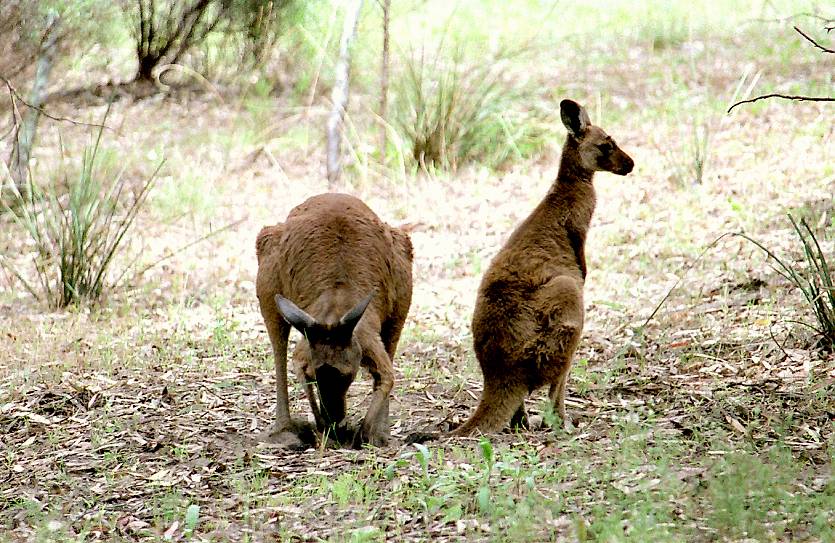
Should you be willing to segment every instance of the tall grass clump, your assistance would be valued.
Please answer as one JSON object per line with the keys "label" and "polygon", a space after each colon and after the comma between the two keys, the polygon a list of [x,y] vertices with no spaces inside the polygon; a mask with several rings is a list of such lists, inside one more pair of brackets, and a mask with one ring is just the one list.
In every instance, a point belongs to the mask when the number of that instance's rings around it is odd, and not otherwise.
{"label": "tall grass clump", "polygon": [[688,128],[690,133],[686,134],[682,131],[680,139],[686,142],[676,151],[667,150],[661,147],[657,147],[665,159],[669,173],[669,178],[677,187],[682,188],[703,183],[711,152],[710,145],[711,125],[707,122],[700,123],[693,119]]}
{"label": "tall grass clump", "polygon": [[498,54],[492,59],[479,59],[475,62],[469,62],[460,48],[449,59],[443,56],[439,51],[428,57],[425,51],[415,52],[404,58],[402,71],[394,77],[392,86],[394,97],[391,122],[403,143],[403,151],[414,164],[422,168],[433,167],[453,170],[467,163],[479,163],[490,168],[498,168],[513,160],[527,158],[542,148],[549,134],[542,110],[535,106],[534,93],[512,81],[508,68],[512,53],[505,51]]}
{"label": "tall grass clump", "polygon": [[[759,247],[776,263],[775,270],[801,291],[817,323],[809,325],[819,337],[818,345],[829,351],[835,350],[835,284],[833,280],[835,269],[827,259],[826,254],[814,232],[805,219],[801,219],[799,223],[789,214],[789,219],[802,246],[804,259],[802,264],[791,262],[780,258],[760,242],[744,234],[739,235]],[[832,255],[831,248],[828,254]]]}
{"label": "tall grass clump", "polygon": [[103,130],[102,126],[91,145],[84,147],[80,171],[72,178],[62,150],[60,172],[42,187],[32,180],[27,191],[21,192],[11,183],[11,194],[2,205],[28,238],[27,245],[33,248],[31,256],[34,273],[26,273],[6,258],[0,259],[0,265],[9,270],[34,297],[52,307],[61,308],[82,301],[98,301],[108,289],[115,288],[128,270],[124,269],[114,279],[110,272],[115,257],[126,247],[127,235],[146,200],[160,166],[136,187],[130,185],[121,171],[110,179],[103,172],[101,147]]}

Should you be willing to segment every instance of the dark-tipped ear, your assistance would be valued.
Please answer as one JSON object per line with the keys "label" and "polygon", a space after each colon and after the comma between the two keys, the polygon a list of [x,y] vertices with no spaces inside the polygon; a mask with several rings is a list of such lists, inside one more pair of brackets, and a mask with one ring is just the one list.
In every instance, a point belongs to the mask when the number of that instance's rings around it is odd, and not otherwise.
{"label": "dark-tipped ear", "polygon": [[563,99],[560,104],[561,120],[570,133],[576,137],[582,136],[591,124],[589,117],[585,109],[581,105],[571,100]]}
{"label": "dark-tipped ear", "polygon": [[339,322],[340,328],[344,327],[347,330],[353,331],[353,330],[361,318],[370,302],[377,291],[372,291],[367,297],[362,300],[342,317]]}
{"label": "dark-tipped ear", "polygon": [[306,329],[315,325],[317,320],[301,309],[288,299],[278,294],[276,294],[275,301],[279,312],[288,323],[304,334]]}

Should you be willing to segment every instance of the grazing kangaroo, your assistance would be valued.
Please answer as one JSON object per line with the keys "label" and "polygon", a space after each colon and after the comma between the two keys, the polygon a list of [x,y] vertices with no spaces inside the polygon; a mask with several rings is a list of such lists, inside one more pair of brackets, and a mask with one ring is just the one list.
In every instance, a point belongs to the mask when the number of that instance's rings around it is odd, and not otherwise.
{"label": "grazing kangaroo", "polygon": [[606,171],[625,176],[633,170],[634,162],[602,129],[592,125],[584,108],[570,99],[560,102],[561,119],[568,131],[557,178],[544,199],[515,231],[491,263],[480,284],[472,324],[474,349],[483,374],[484,385],[480,403],[471,417],[451,434],[459,436],[499,431],[511,420],[522,425],[526,422],[524,400],[529,393],[546,384],[550,386],[549,396],[560,417],[567,422],[564,403],[566,384],[573,356],[581,336],[584,321],[583,288],[586,273],[585,242],[595,204],[595,193],[592,182],[595,171]]}
{"label": "grazing kangaroo", "polygon": [[290,325],[299,330],[303,336],[292,356],[296,373],[305,384],[305,392],[319,431],[340,429],[346,414],[346,394],[361,365],[368,370],[374,381],[370,405],[352,444],[357,447],[364,443],[380,446],[386,444],[389,434],[388,405],[394,379],[393,358],[411,301],[412,285],[412,245],[407,233],[383,223],[360,199],[344,194],[323,194],[309,199],[291,211],[285,222],[263,228],[257,236],[256,247],[258,262],[256,293],[272,345],[275,362],[277,395],[276,422],[270,434],[270,440],[289,447],[300,447],[307,438],[304,424],[290,419],[287,384],[287,348]]}

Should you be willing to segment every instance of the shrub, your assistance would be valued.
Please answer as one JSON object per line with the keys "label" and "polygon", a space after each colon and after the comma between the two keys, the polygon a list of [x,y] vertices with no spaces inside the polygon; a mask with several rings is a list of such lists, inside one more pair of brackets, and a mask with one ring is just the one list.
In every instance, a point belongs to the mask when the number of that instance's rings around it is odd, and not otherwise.
{"label": "shrub", "polygon": [[805,266],[795,264],[780,258],[761,243],[743,234],[738,235],[758,246],[776,263],[775,270],[801,291],[813,314],[817,323],[809,325],[819,337],[819,346],[830,351],[835,350],[835,285],[832,280],[835,270],[830,265],[817,237],[804,218],[799,223],[790,215],[788,216],[803,248]]}
{"label": "shrub", "polygon": [[190,0],[186,2],[173,0],[137,0],[123,7],[129,18],[133,34],[138,66],[135,78],[139,80],[152,80],[159,66],[182,63],[187,56],[202,48],[203,54],[204,72],[214,54],[224,56],[228,50],[235,50],[240,57],[231,61],[233,65],[261,65],[274,45],[279,33],[303,11],[304,3],[297,0]]}
{"label": "shrub", "polygon": [[53,307],[64,307],[83,300],[96,301],[109,289],[117,286],[127,268],[114,278],[109,272],[115,256],[125,247],[126,236],[145,201],[161,164],[152,175],[132,190],[122,172],[107,180],[101,172],[102,155],[100,149],[103,128],[98,131],[92,144],[85,147],[81,161],[81,168],[75,179],[70,179],[62,151],[61,174],[42,188],[38,183],[30,182],[30,190],[24,195],[12,185],[10,202],[3,202],[3,206],[17,224],[24,230],[34,248],[32,259],[35,280],[27,279],[28,274],[21,272],[16,265],[3,258],[0,263],[13,274],[34,297]]}
{"label": "shrub", "polygon": [[499,167],[514,159],[526,158],[541,149],[548,133],[542,112],[534,107],[524,107],[533,95],[524,88],[517,88],[508,80],[507,65],[511,54],[505,50],[491,60],[481,59],[474,63],[467,62],[460,48],[449,62],[438,54],[428,60],[423,51],[405,58],[403,72],[393,80],[393,95],[392,125],[399,132],[411,158],[421,167],[436,167],[454,169],[466,163],[477,162],[490,167]]}

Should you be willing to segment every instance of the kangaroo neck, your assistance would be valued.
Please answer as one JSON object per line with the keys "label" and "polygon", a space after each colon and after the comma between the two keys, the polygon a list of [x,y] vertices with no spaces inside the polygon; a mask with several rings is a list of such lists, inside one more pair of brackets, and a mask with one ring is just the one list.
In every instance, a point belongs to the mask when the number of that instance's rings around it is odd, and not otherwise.
{"label": "kangaroo neck", "polygon": [[584,239],[589,226],[596,202],[596,197],[593,185],[594,171],[586,169],[581,165],[579,151],[576,140],[569,135],[564,146],[557,177],[545,198],[544,204],[555,213],[552,213],[561,225],[576,232]]}

